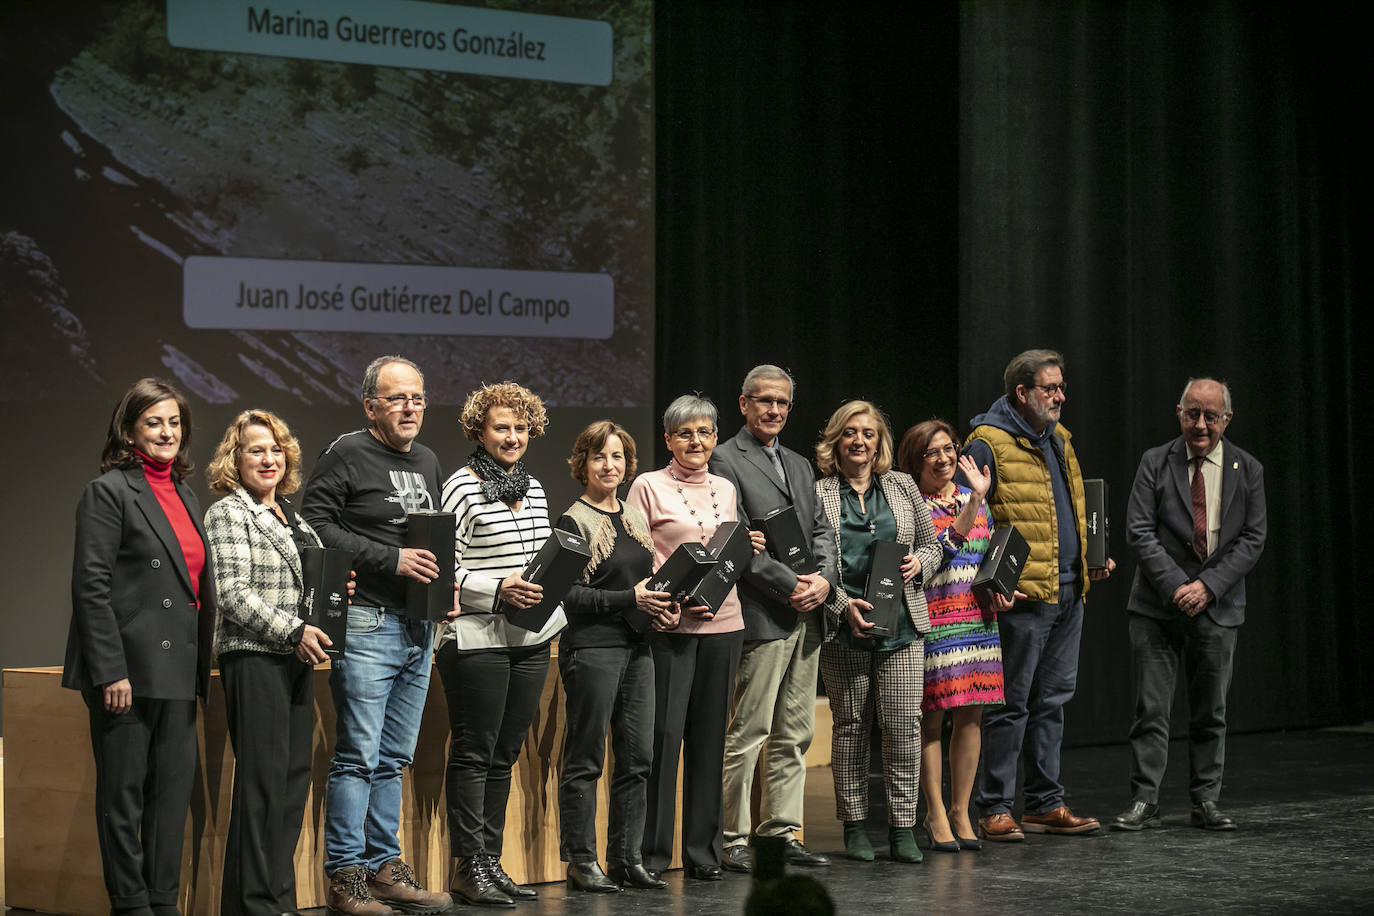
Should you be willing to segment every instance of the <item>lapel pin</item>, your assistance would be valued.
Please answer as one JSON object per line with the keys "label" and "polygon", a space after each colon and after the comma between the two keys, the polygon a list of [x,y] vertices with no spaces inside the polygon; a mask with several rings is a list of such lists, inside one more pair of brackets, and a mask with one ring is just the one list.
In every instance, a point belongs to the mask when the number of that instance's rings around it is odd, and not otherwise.
{"label": "lapel pin", "polygon": [[1233,462],[1233,470],[1238,470],[1238,462]]}

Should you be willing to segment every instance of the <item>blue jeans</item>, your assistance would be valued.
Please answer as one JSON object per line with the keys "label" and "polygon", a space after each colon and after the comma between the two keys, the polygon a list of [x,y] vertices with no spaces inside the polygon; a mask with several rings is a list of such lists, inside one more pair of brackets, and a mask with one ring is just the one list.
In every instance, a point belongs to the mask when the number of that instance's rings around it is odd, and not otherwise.
{"label": "blue jeans", "polygon": [[412,762],[429,684],[433,627],[426,621],[413,619],[389,609],[351,606],[344,655],[334,661],[330,682],[336,713],[336,744],[329,772],[325,816],[325,872],[330,875],[342,868],[363,864],[374,870],[400,855],[398,836],[404,767]]}
{"label": "blue jeans", "polygon": [[1064,791],[1060,781],[1060,756],[1064,722],[1063,707],[1075,692],[1084,604],[1077,596],[1077,583],[1060,584],[1058,603],[1020,602],[1015,609],[998,615],[1005,683],[1005,705],[986,711],[983,722],[983,766],[978,789],[978,804],[985,816],[1011,811],[1015,797],[1018,757],[1024,765],[1024,813],[1046,813],[1064,804]]}

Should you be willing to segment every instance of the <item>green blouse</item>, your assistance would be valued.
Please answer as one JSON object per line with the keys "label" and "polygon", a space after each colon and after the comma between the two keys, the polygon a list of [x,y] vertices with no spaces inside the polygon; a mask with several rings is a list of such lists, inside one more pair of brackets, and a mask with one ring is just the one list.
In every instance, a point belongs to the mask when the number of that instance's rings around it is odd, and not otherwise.
{"label": "green blouse", "polygon": [[[859,495],[842,476],[839,482],[842,510],[838,535],[841,559],[842,583],[847,595],[863,599],[871,566],[872,547],[876,540],[896,541],[897,537],[896,521],[881,487],[875,478],[864,496],[865,505],[861,508]],[[854,638],[846,619],[835,639],[836,643],[852,650],[863,651],[894,651],[912,643],[919,638],[907,612],[898,614],[897,632],[890,637]]]}

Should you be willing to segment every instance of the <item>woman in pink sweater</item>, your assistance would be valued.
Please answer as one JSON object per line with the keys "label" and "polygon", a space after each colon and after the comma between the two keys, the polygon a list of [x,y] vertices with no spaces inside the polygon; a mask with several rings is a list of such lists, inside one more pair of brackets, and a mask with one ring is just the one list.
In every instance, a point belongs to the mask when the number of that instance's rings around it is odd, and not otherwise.
{"label": "woman in pink sweater", "polygon": [[[657,874],[668,866],[673,846],[679,746],[683,757],[682,859],[687,876],[702,880],[720,880],[722,769],[725,733],[734,679],[742,648],[743,612],[733,588],[716,615],[703,609],[683,608],[679,625],[671,631],[656,631],[651,637],[656,693],[653,766],[649,778],[643,848],[643,866]],[[737,494],[731,482],[707,472],[707,464],[717,441],[717,409],[708,398],[687,394],[673,401],[664,413],[664,436],[673,457],[666,468],[638,475],[624,500],[641,511],[648,522],[654,546],[654,568],[658,569],[680,544],[688,541],[707,542],[722,522],[737,520]]]}

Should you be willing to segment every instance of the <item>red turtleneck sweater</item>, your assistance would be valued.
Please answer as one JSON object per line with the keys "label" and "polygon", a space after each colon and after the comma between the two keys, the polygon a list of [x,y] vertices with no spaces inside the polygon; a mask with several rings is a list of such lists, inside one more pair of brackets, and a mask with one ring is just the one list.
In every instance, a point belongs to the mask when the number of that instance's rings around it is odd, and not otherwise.
{"label": "red turtleneck sweater", "polygon": [[142,461],[144,474],[158,502],[171,525],[180,545],[193,587],[198,599],[200,581],[206,558],[206,549],[203,541],[176,489],[171,476],[172,462],[157,462],[135,448]]}

